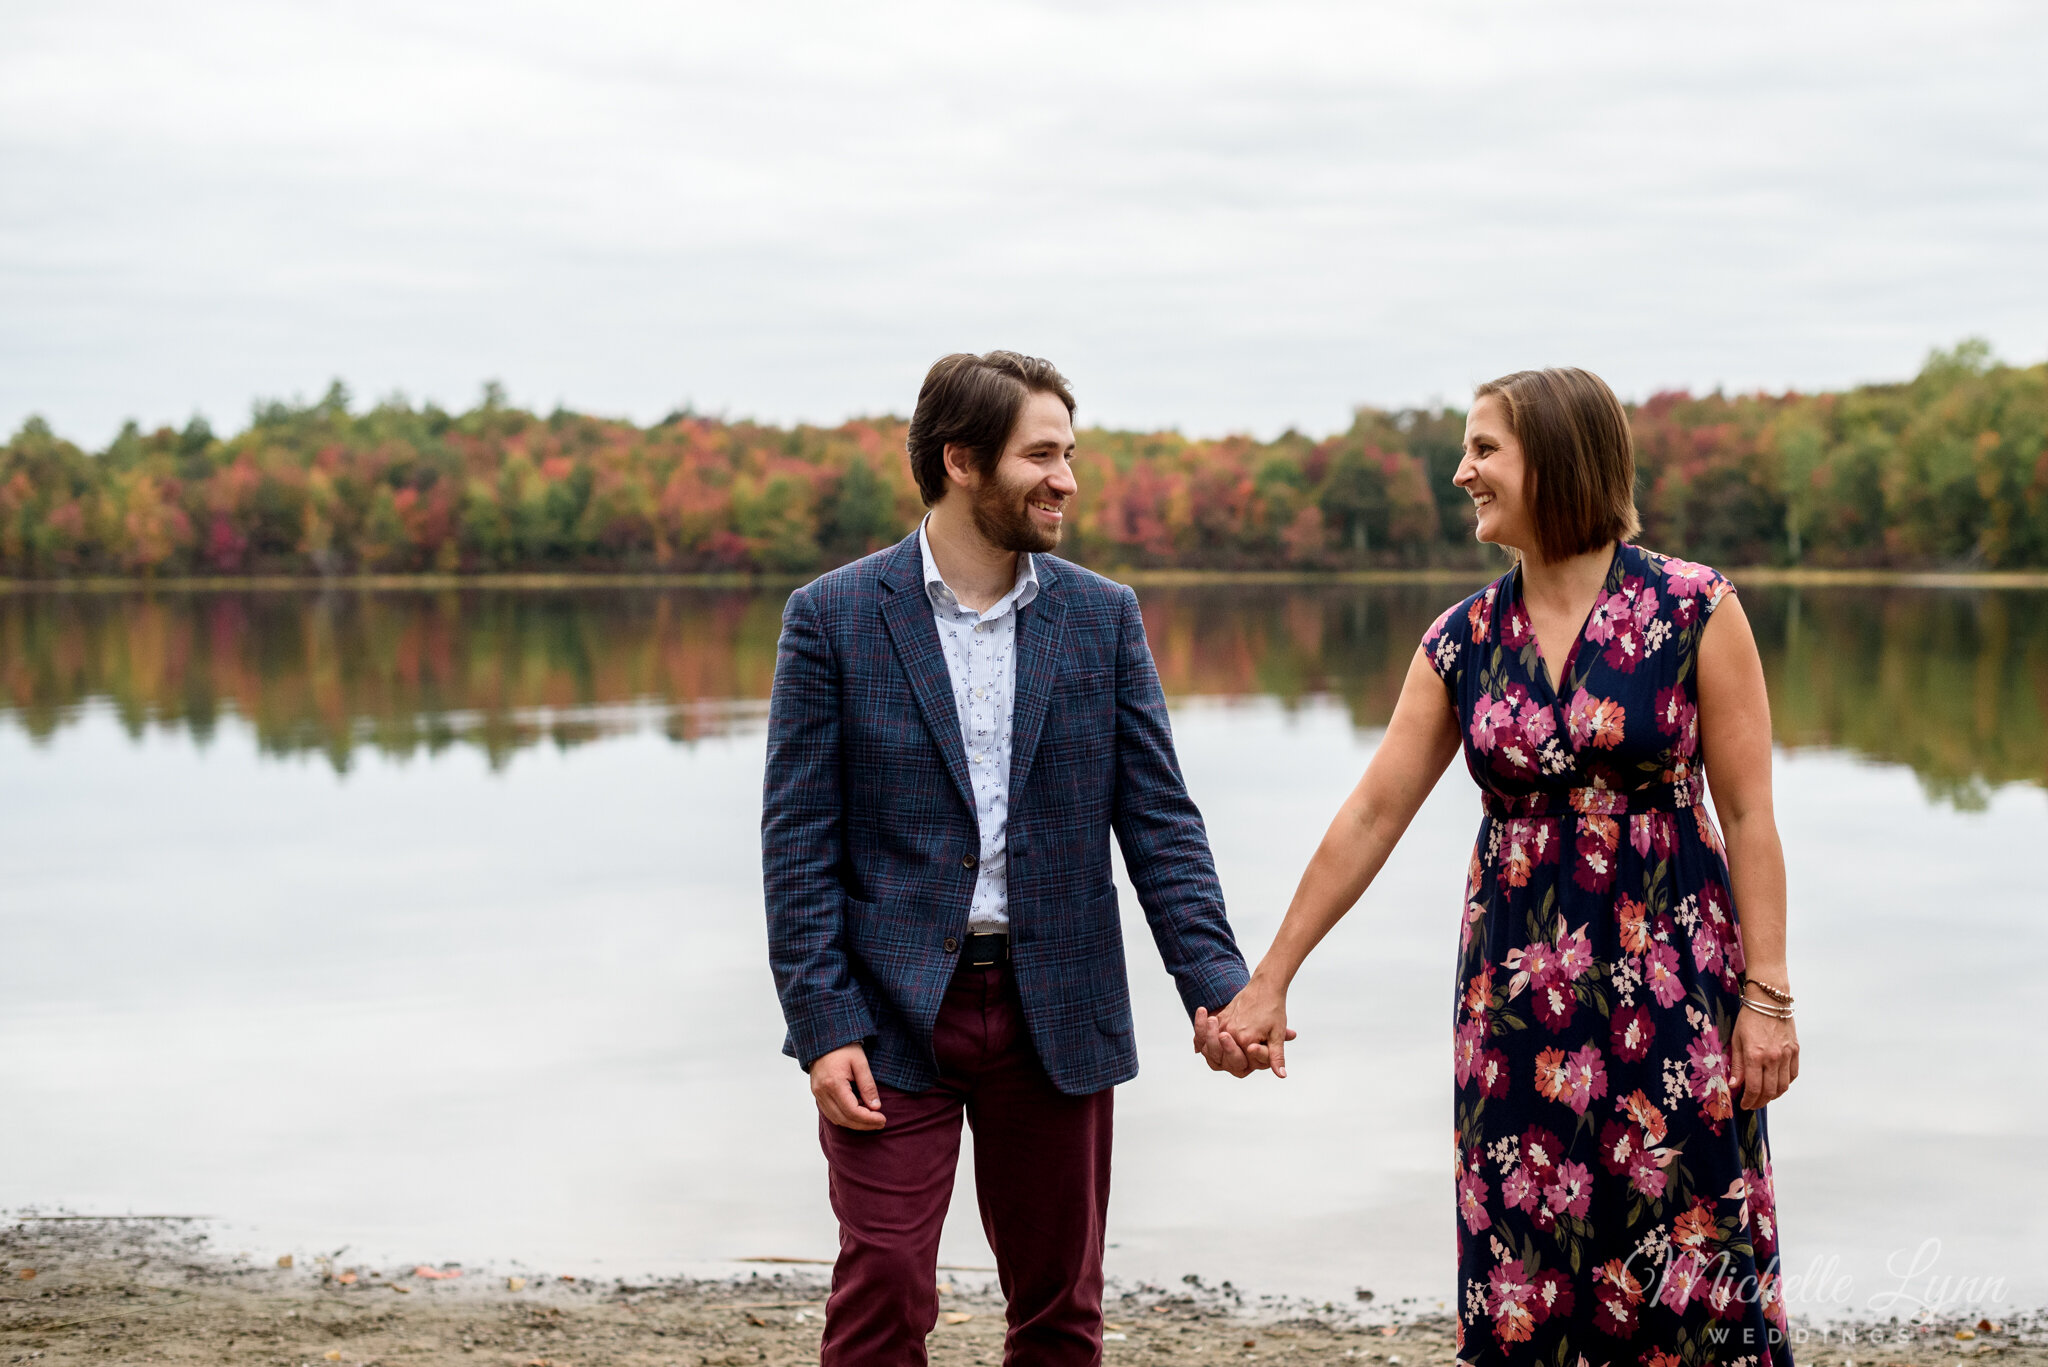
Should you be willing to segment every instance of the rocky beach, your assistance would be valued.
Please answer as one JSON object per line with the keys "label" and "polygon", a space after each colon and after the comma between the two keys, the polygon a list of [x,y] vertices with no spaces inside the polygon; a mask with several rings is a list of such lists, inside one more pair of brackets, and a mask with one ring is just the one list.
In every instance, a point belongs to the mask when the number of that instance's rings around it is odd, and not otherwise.
{"label": "rocky beach", "polygon": [[[257,1259],[218,1252],[202,1228],[173,1222],[23,1218],[0,1228],[0,1364],[142,1363],[381,1367],[699,1367],[816,1362],[825,1280],[815,1271],[781,1269],[725,1280],[591,1280],[570,1274],[416,1264],[381,1266],[336,1257]],[[1108,1363],[1371,1363],[1413,1367],[1454,1363],[1453,1324],[1442,1314],[1408,1314],[1399,1306],[1296,1302],[1192,1282],[1174,1287],[1112,1285],[1105,1302]],[[1801,1361],[1868,1366],[1954,1364],[1994,1358],[2004,1367],[2048,1367],[2048,1323],[2038,1316],[2015,1322],[1795,1326],[1795,1354]],[[991,1364],[1001,1360],[1003,1317],[999,1296],[963,1281],[941,1283],[941,1318],[929,1341],[932,1363]]]}

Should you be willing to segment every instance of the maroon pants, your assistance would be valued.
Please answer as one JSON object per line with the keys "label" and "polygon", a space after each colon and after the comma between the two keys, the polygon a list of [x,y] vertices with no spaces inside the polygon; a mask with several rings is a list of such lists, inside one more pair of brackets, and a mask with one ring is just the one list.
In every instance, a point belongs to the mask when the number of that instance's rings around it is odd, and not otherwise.
{"label": "maroon pants", "polygon": [[820,1355],[823,1367],[879,1367],[926,1363],[925,1342],[937,1319],[936,1263],[941,1230],[957,1170],[962,1114],[974,1128],[976,1198],[1007,1302],[1006,1363],[1046,1367],[1102,1361],[1102,1263],[1112,1141],[1112,1090],[1074,1098],[1054,1088],[1033,1048],[1007,968],[961,968],[950,985],[934,1029],[940,1080],[931,1090],[912,1094],[880,1086],[884,1129],[854,1132],[819,1118],[832,1204],[842,1228]]}

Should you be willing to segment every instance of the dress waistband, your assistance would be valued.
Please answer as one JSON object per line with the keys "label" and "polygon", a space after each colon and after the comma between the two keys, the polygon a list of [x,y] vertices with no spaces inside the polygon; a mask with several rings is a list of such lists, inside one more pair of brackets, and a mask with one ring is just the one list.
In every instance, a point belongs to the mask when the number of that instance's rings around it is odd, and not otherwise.
{"label": "dress waistband", "polygon": [[1601,815],[1614,816],[1686,810],[1698,806],[1705,791],[1702,776],[1696,773],[1676,782],[1654,784],[1631,791],[1591,787],[1508,796],[1482,789],[1482,799],[1487,814],[1497,819]]}

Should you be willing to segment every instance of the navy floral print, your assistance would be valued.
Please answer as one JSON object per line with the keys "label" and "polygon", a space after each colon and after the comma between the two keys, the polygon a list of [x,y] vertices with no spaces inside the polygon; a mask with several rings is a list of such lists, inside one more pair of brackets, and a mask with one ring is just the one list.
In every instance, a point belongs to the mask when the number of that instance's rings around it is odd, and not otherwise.
{"label": "navy floral print", "polygon": [[1695,669],[1700,635],[1731,586],[1713,569],[1618,544],[1602,591],[1552,685],[1513,571],[1443,614],[1422,642],[1460,717],[1465,757],[1486,809],[1469,867],[1461,936],[1455,1050],[1460,1359],[1473,1364],[1790,1367],[1764,1111],[1740,1110],[1730,1092],[1728,1046],[1740,995],[1743,953],[1722,842],[1703,800]]}

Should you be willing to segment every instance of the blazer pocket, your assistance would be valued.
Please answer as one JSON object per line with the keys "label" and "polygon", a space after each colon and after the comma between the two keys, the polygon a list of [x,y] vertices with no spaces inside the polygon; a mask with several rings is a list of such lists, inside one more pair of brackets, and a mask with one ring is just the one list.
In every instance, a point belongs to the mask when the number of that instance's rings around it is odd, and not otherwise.
{"label": "blazer pocket", "polygon": [[858,969],[862,950],[871,946],[879,932],[881,920],[880,908],[874,903],[861,900],[843,893],[842,941],[843,947],[852,952]]}
{"label": "blazer pocket", "polygon": [[1057,744],[1039,751],[1039,763],[1069,764],[1085,757],[1097,761],[1113,747],[1115,736],[1113,678],[1107,670],[1098,670],[1058,676],[1048,700],[1043,734],[1057,738]]}
{"label": "blazer pocket", "polygon": [[1114,1038],[1129,1036],[1135,1032],[1116,888],[1112,887],[1087,903],[1080,918],[1082,934],[1091,946],[1091,958],[1100,965],[1094,1015],[1096,1027],[1102,1035]]}
{"label": "blazer pocket", "polygon": [[879,1024],[887,1000],[879,983],[875,981],[867,952],[874,936],[878,910],[877,905],[842,893],[843,914],[840,946],[847,956],[850,975],[867,1005],[871,1018]]}
{"label": "blazer pocket", "polygon": [[1105,1006],[1096,1018],[1097,1029],[1102,1035],[1115,1039],[1129,1038],[1134,1032],[1134,1020],[1127,1000],[1117,1009]]}

